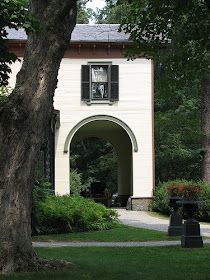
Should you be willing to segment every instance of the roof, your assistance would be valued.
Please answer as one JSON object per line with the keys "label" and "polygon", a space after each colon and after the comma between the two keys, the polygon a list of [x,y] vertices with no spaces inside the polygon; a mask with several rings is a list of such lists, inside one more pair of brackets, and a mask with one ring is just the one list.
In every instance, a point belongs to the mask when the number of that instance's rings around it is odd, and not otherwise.
{"label": "roof", "polygon": [[[128,42],[129,40],[129,35],[126,34],[122,32],[118,32],[119,24],[92,24],[94,25],[86,24],[77,24],[72,33],[71,40],[73,42],[123,42]],[[8,32],[8,37],[6,38],[13,40],[27,40],[27,36],[24,29],[14,30],[16,29],[9,29]]]}

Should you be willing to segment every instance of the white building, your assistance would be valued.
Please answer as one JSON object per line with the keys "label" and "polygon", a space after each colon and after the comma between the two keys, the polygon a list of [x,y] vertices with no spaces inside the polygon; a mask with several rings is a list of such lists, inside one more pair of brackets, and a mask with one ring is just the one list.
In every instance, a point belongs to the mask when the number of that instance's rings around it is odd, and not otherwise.
{"label": "white building", "polygon": [[[71,44],[65,54],[60,67],[58,79],[58,86],[55,93],[54,104],[57,114],[57,122],[55,130],[55,138],[54,145],[55,161],[53,165],[54,172],[55,193],[60,194],[69,194],[70,147],[71,143],[87,137],[101,137],[110,141],[115,148],[118,158],[118,192],[121,197],[131,197],[132,209],[144,210],[153,196],[154,176],[154,142],[153,119],[153,64],[151,60],[140,58],[129,62],[124,55],[126,51],[132,44],[129,40],[127,35],[117,32],[118,25],[103,25],[77,25],[72,34]],[[17,55],[22,56],[26,38],[24,31],[13,31],[9,34],[11,50],[15,51]],[[15,74],[20,66],[17,62],[13,69],[13,76],[10,83],[14,83]]]}

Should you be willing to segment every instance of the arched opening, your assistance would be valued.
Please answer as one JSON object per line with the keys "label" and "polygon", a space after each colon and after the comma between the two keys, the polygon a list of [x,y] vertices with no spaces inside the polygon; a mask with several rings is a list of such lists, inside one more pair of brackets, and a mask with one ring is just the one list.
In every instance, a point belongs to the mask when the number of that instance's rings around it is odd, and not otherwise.
{"label": "arched opening", "polygon": [[95,118],[95,119],[85,123],[77,127],[77,129],[73,128],[74,132],[70,140],[70,146],[72,153],[70,151],[70,162],[71,160],[71,153],[73,156],[73,148],[75,145],[77,143],[91,137],[102,139],[106,142],[107,141],[112,144],[115,151],[117,155],[117,186],[116,190],[118,194],[117,202],[119,206],[125,206],[128,198],[130,196],[133,194],[133,178],[132,161],[133,159],[132,154],[133,146],[131,140],[131,138],[123,127],[117,123],[109,120],[99,119]]}

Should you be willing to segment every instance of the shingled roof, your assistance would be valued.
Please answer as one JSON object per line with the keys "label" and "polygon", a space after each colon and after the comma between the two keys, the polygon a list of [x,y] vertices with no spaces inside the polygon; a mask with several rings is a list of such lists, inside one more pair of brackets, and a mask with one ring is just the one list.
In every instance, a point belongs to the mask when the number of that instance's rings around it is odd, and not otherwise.
{"label": "shingled roof", "polygon": [[[92,24],[94,25],[86,24],[77,24],[72,33],[71,40],[73,42],[123,42],[128,42],[130,37],[126,34],[122,32],[118,32],[119,24]],[[24,30],[25,29],[14,30],[16,29],[12,29],[8,30],[8,39],[15,40],[27,40],[27,36]]]}

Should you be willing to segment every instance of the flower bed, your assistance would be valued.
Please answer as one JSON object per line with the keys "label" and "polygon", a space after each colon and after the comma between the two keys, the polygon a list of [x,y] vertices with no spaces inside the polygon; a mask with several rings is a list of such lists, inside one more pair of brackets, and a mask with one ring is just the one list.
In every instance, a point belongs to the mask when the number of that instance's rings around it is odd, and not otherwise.
{"label": "flower bed", "polygon": [[174,183],[168,187],[167,186],[167,190],[170,196],[173,197],[179,197],[185,200],[197,200],[202,190],[201,186],[197,185],[199,184],[193,184],[188,182],[185,182],[181,183]]}

